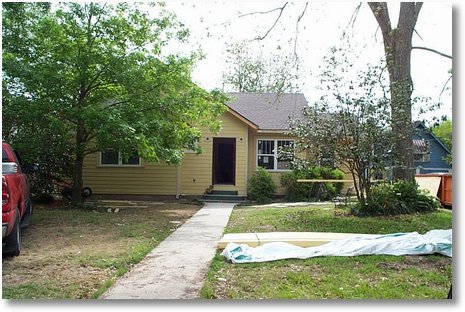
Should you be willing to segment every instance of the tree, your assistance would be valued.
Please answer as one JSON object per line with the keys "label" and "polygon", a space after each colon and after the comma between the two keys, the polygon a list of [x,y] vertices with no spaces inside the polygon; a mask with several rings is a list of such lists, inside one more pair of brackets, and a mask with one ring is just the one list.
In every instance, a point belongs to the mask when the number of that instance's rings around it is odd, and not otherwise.
{"label": "tree", "polygon": [[[322,75],[321,86],[328,92],[321,100],[305,111],[305,120],[293,120],[290,124],[290,133],[298,138],[296,142],[296,150],[306,153],[295,153],[315,156],[313,165],[317,165],[321,160],[321,156],[333,158],[333,162],[339,169],[351,173],[359,202],[364,207],[370,193],[371,181],[379,174],[384,172],[390,158],[390,152],[391,142],[388,134],[389,120],[389,100],[381,78],[382,67],[371,66],[366,70],[358,73],[357,77],[350,77],[348,68],[352,66],[345,56],[345,51],[333,49],[331,56],[326,58],[327,65]],[[294,162],[299,166],[306,165],[308,161],[297,158]],[[343,52],[342,58],[338,57],[337,52]]]}
{"label": "tree", "polygon": [[[452,133],[453,129],[452,124],[452,120],[448,119],[446,119],[441,122],[433,127],[432,130],[433,134],[440,139],[443,144],[451,151],[452,151]],[[450,155],[445,159],[448,163],[452,164],[452,155]]]}
{"label": "tree", "polygon": [[412,39],[419,13],[423,3],[419,2],[401,2],[400,7],[399,18],[396,29],[392,27],[389,15],[388,6],[386,2],[370,2],[368,4],[374,15],[381,30],[383,38],[386,62],[390,80],[392,132],[394,141],[393,153],[396,159],[393,170],[393,178],[414,181],[413,150],[412,107],[411,97],[413,89],[413,84],[411,76],[411,61]]}
{"label": "tree", "polygon": [[[413,136],[412,121],[412,103],[411,98],[413,89],[413,85],[411,75],[411,53],[412,49],[419,49],[426,50],[451,59],[453,57],[426,47],[412,47],[412,38],[417,19],[423,3],[419,2],[400,2],[400,8],[399,19],[396,27],[393,29],[389,15],[388,6],[386,2],[369,2],[368,4],[381,30],[383,38],[386,62],[390,80],[392,133],[395,144],[393,148],[393,155],[395,160],[393,170],[393,178],[414,181],[413,151],[412,134]],[[264,12],[251,12],[240,16],[246,16],[254,14],[266,14],[279,12],[274,23],[263,36],[259,36],[256,40],[264,40],[282,16],[285,9],[289,7],[286,1],[283,6]],[[359,4],[356,8],[348,25],[353,25],[362,4]],[[302,17],[307,9],[308,3],[305,3],[305,7],[297,20],[296,35],[297,41],[298,25]]]}
{"label": "tree", "polygon": [[[195,52],[187,56],[162,54],[162,50],[172,40],[184,40],[189,33],[162,5],[152,6],[158,15],[153,18],[139,6],[125,3],[112,4],[96,3],[72,3],[58,4],[44,14],[36,14],[37,7],[28,3],[3,5],[3,66],[2,87],[5,100],[3,110],[9,115],[2,129],[7,129],[11,140],[24,136],[35,119],[36,135],[29,137],[29,141],[47,146],[52,154],[57,151],[52,144],[48,144],[46,135],[52,128],[57,134],[53,140],[68,146],[72,155],[73,189],[72,204],[81,204],[82,175],[83,161],[86,155],[105,149],[119,150],[126,156],[136,152],[148,161],[174,163],[180,162],[184,148],[199,151],[198,142],[200,135],[199,126],[207,126],[213,131],[219,130],[220,124],[217,117],[224,111],[225,96],[217,91],[207,92],[193,83],[191,77],[192,68],[198,57]],[[21,18],[17,12],[18,7],[29,18]],[[12,115],[25,116],[24,121]]]}
{"label": "tree", "polygon": [[283,56],[278,54],[265,57],[262,53],[254,54],[250,46],[246,42],[232,43],[227,49],[228,55],[226,63],[227,68],[223,74],[223,83],[232,87],[235,92],[253,92],[276,93],[280,94],[285,93],[294,92],[299,89],[297,79],[297,60],[291,56]]}
{"label": "tree", "polygon": [[[2,117],[2,135],[4,140],[13,144],[17,150],[21,151],[21,158],[24,163],[40,163],[40,170],[31,175],[31,191],[33,195],[52,192],[57,181],[69,180],[72,176],[72,152],[66,138],[66,130],[48,119],[30,113],[28,100],[25,96],[18,95],[25,90],[12,89],[15,85],[11,80],[15,78],[8,76],[8,63],[7,59],[11,54],[24,55],[29,47],[29,39],[31,35],[29,30],[37,19],[44,18],[50,11],[50,3],[24,3],[10,2],[3,4],[4,13],[2,34],[3,40],[4,65],[3,67],[4,73],[2,81],[2,102],[3,106]],[[17,87],[22,85],[17,83]]]}

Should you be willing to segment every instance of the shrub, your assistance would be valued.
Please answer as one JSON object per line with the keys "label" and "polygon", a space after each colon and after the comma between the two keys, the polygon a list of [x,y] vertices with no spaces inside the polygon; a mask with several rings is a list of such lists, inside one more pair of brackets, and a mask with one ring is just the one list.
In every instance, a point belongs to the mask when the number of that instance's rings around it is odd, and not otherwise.
{"label": "shrub", "polygon": [[256,172],[249,178],[248,189],[248,197],[252,200],[256,201],[259,203],[267,203],[271,202],[276,190],[276,186],[272,179],[271,175],[265,168],[258,167]]}
{"label": "shrub", "polygon": [[324,167],[310,167],[305,169],[296,169],[291,172],[282,173],[280,182],[285,190],[285,198],[289,201],[300,201],[307,200],[311,197],[316,197],[320,200],[328,200],[332,198],[337,194],[340,193],[343,187],[343,183],[325,183],[325,192],[318,192],[318,190],[313,188],[314,183],[298,183],[297,179],[344,179],[344,174],[341,170]]}
{"label": "shrub", "polygon": [[389,183],[384,183],[373,187],[367,197],[367,203],[364,207],[360,204],[355,205],[352,209],[352,211],[355,215],[364,216],[395,215],[416,213],[419,212],[431,212],[441,207],[439,200],[434,196],[429,195],[426,191],[420,190],[417,183],[403,180]]}
{"label": "shrub", "polygon": [[291,171],[290,172],[286,172],[281,175],[280,182],[284,188],[285,192],[285,197],[287,201],[303,201],[308,200],[309,194],[311,189],[312,183],[298,183],[296,179],[300,179],[307,178],[301,172]]}
{"label": "shrub", "polygon": [[54,202],[54,197],[50,194],[45,193],[41,193],[33,197],[33,199],[34,203],[41,204],[50,204]]}

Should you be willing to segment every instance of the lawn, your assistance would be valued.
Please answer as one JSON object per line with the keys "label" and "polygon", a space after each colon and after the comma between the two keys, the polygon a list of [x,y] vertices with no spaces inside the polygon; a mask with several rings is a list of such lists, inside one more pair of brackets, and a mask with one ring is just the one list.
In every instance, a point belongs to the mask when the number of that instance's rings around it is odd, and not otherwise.
{"label": "lawn", "polygon": [[53,206],[36,206],[30,227],[23,232],[22,251],[19,257],[2,259],[2,299],[64,299],[97,298],[133,265],[139,261],[178,227],[199,210],[201,206],[187,203],[146,203],[139,203],[133,207],[122,208],[117,211],[108,212],[108,207],[91,205],[86,209],[73,209],[57,204]]}
{"label": "lawn", "polygon": [[[322,257],[303,260],[293,259],[262,263],[238,264],[228,263],[218,252],[213,260],[207,276],[207,280],[201,292],[202,298],[219,299],[438,299],[446,299],[452,278],[452,259],[441,255],[415,256],[390,256],[380,255],[349,257]],[[337,232],[379,234],[416,231],[422,234],[432,229],[452,229],[452,212],[447,210],[441,210],[435,213],[372,218],[362,218],[350,216],[343,210],[334,210],[332,205],[317,207],[267,208],[242,207],[234,209],[225,233],[252,232],[292,231]]]}

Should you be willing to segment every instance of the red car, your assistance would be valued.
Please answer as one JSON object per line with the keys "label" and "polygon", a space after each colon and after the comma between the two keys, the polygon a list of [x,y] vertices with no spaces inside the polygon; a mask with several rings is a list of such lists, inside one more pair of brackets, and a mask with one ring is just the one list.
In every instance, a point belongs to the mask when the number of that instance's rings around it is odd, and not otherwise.
{"label": "red car", "polygon": [[19,155],[9,144],[2,142],[2,256],[19,256],[21,248],[21,230],[29,225],[33,210],[30,192],[30,186],[28,178],[26,175],[25,169],[22,165]]}

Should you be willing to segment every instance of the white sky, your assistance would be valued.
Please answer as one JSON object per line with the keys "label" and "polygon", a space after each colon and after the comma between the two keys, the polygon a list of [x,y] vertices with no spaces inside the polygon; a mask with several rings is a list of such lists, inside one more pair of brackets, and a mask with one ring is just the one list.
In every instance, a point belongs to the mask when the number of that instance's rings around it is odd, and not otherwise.
{"label": "white sky", "polygon": [[[273,23],[278,13],[237,17],[241,14],[259,11],[267,11],[280,6],[286,1],[171,1],[167,3],[169,9],[177,14],[178,18],[191,29],[190,47],[195,48],[200,45],[207,58],[199,62],[194,73],[194,79],[205,89],[222,88],[222,74],[226,67],[225,60],[226,43],[252,39],[265,33]],[[319,83],[320,66],[323,56],[327,55],[330,47],[339,44],[342,32],[347,26],[358,2],[319,2],[310,3],[299,25],[298,45],[297,50],[302,63],[300,84],[303,92],[310,103],[320,98],[317,88]],[[416,29],[421,38],[415,34],[413,44],[435,49],[452,56],[452,5],[448,2],[427,2],[423,5],[417,24]],[[438,101],[441,90],[449,77],[448,70],[452,68],[451,60],[426,51],[412,50],[412,76],[414,83],[414,96],[430,96],[434,101]],[[352,45],[358,46],[361,60],[375,62],[383,57],[384,53],[381,33],[374,17],[365,2],[361,8],[354,26],[348,29],[352,36]],[[287,6],[279,22],[264,41],[251,43],[266,54],[266,50],[273,54],[280,50],[285,54],[293,53],[296,22],[305,5],[305,1],[294,1]],[[452,90],[446,90],[440,99],[443,104],[441,109],[422,117],[414,113],[414,119],[420,118],[430,120],[431,116],[452,115]],[[398,10],[398,2],[391,2],[390,7],[391,20],[396,23]]]}

